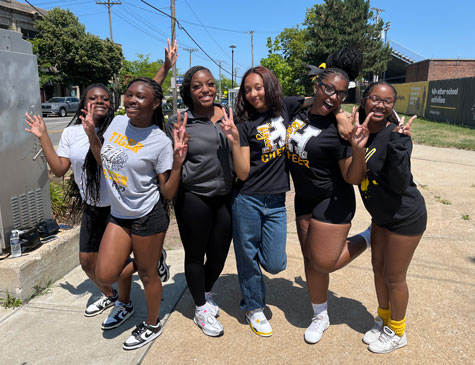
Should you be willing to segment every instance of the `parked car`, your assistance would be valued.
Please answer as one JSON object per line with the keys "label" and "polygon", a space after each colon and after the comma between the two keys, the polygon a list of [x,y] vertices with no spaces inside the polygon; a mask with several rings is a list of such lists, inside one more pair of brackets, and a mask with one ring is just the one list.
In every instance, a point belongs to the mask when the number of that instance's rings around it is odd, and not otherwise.
{"label": "parked car", "polygon": [[168,103],[162,103],[162,106],[163,114],[169,117],[173,115],[173,105],[172,105]]}
{"label": "parked car", "polygon": [[46,102],[41,104],[43,117],[50,115],[58,115],[64,118],[69,113],[74,113],[77,111],[80,101],[78,98],[72,97],[53,97]]}

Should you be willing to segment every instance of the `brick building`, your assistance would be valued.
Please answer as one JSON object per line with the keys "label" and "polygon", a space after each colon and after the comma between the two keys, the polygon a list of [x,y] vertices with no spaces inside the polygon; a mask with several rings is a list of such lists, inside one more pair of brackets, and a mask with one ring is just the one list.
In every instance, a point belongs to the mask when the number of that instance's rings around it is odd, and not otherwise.
{"label": "brick building", "polygon": [[[38,32],[35,29],[33,23],[39,18],[43,16],[30,6],[30,5],[13,0],[0,0],[0,28],[20,32],[21,32],[24,39],[33,39]],[[41,13],[45,14],[49,11],[39,8],[38,8]]]}
{"label": "brick building", "polygon": [[475,59],[428,59],[415,63],[411,64],[406,67],[406,75],[405,82],[411,82],[426,81],[475,77]]}

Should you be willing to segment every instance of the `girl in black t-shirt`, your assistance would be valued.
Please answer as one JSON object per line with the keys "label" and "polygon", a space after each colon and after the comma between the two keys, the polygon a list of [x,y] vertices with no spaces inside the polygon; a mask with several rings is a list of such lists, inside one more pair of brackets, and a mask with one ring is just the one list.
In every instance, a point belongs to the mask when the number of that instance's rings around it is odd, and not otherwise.
{"label": "girl in black t-shirt", "polygon": [[393,112],[393,108],[397,97],[396,90],[390,84],[383,82],[376,82],[367,87],[362,99],[359,111],[361,119],[371,114],[368,126],[370,136],[366,145],[366,161],[368,170],[365,178],[359,186],[361,196],[366,208],[372,217],[371,242],[371,251],[375,285],[378,302],[378,315],[375,320],[374,327],[365,334],[363,341],[369,345],[369,350],[378,353],[390,352],[407,344],[405,333],[405,317],[408,301],[408,290],[406,280],[407,269],[426,227],[427,216],[425,203],[413,180],[410,168],[410,159],[412,144],[408,131],[415,116],[404,126],[404,121],[399,123]]}
{"label": "girl in black t-shirt", "polygon": [[250,69],[244,74],[236,101],[237,121],[235,126],[233,121],[231,108],[229,119],[224,112],[223,129],[232,147],[234,168],[238,179],[235,184],[232,205],[233,240],[242,298],[240,307],[246,312],[246,318],[252,330],[258,335],[267,337],[272,335],[272,328],[263,312],[266,304],[266,291],[261,268],[272,274],[277,274],[286,268],[286,245],[287,221],[285,203],[285,194],[289,189],[289,178],[285,168],[286,138],[290,115],[301,106],[304,99],[296,97],[283,98],[281,87],[277,78],[272,71],[261,66]]}
{"label": "girl in black t-shirt", "polygon": [[334,112],[338,110],[346,97],[349,81],[358,75],[361,62],[361,55],[351,48],[345,48],[329,57],[331,66],[324,71],[316,80],[314,101],[311,109],[300,110],[291,120],[288,130],[288,149],[287,154],[290,170],[295,188],[295,204],[297,231],[303,255],[308,290],[314,313],[311,323],[305,332],[305,342],[314,343],[319,341],[323,333],[329,326],[327,307],[329,273],[342,268],[367,248],[367,239],[360,235],[347,239],[355,209],[355,199],[352,184],[359,184],[365,175],[364,147],[369,134],[366,126],[368,119],[361,126],[357,122],[348,143],[338,135]]}

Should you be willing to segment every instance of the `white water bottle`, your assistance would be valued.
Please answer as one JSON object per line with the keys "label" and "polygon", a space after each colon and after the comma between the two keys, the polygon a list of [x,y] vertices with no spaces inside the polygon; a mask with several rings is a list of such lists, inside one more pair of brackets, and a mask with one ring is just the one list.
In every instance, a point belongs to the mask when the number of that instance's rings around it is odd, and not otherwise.
{"label": "white water bottle", "polygon": [[10,236],[11,258],[12,257],[19,257],[22,255],[21,248],[20,239],[19,234],[20,236],[20,231],[16,230],[12,230]]}

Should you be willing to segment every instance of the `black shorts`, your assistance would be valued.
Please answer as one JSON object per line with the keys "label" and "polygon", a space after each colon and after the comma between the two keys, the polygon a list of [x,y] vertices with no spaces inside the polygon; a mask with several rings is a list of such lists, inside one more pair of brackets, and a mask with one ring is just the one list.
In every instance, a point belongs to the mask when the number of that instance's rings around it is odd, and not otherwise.
{"label": "black shorts", "polygon": [[295,196],[294,206],[295,206],[296,217],[303,215],[312,214],[312,218],[318,221],[334,224],[346,224],[351,223],[351,221],[354,216],[356,208],[356,203],[353,188],[350,190],[327,197],[318,199],[305,199]]}
{"label": "black shorts", "polygon": [[93,252],[98,252],[102,237],[110,218],[110,206],[104,207],[97,207],[86,205],[82,217],[80,231],[80,252],[90,253]]}
{"label": "black shorts", "polygon": [[159,201],[154,207],[146,216],[139,218],[131,219],[127,219],[117,218],[111,215],[110,222],[127,229],[131,231],[131,234],[144,237],[163,232],[167,230],[169,225],[169,217],[165,210],[163,206],[162,201]]}
{"label": "black shorts", "polygon": [[415,220],[411,220],[411,222],[403,221],[405,222],[392,222],[388,224],[379,224],[375,222],[377,225],[390,231],[390,232],[405,236],[413,236],[422,235],[426,229],[427,221],[427,213],[425,210],[422,215]]}

